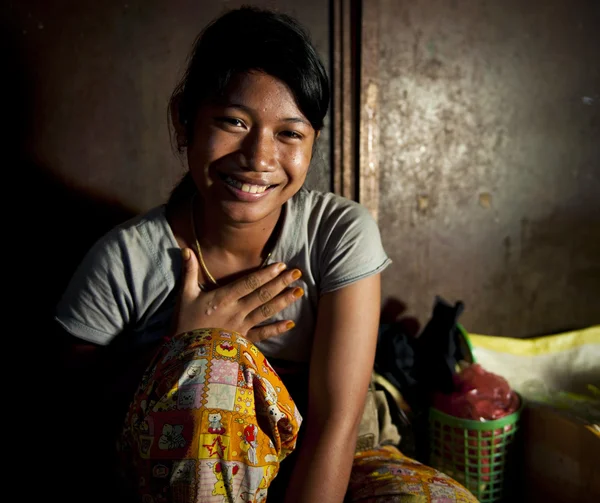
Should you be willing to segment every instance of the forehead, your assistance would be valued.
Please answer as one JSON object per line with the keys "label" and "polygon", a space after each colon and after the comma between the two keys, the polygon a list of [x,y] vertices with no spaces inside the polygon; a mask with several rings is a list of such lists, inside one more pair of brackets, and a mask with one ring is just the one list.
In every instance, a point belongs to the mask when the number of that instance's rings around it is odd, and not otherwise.
{"label": "forehead", "polygon": [[253,111],[259,113],[272,115],[278,117],[290,117],[295,116],[306,119],[299,108],[291,90],[283,81],[271,75],[256,71],[251,71],[234,76],[227,88],[221,100],[223,105],[240,105]]}

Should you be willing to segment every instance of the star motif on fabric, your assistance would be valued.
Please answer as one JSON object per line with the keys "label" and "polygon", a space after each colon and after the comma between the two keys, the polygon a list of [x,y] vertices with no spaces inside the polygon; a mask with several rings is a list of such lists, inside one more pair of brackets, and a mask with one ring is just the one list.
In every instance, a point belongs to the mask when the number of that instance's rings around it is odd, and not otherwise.
{"label": "star motif on fabric", "polygon": [[215,455],[223,456],[225,449],[225,447],[222,442],[220,436],[217,436],[212,444],[202,444],[207,450],[209,454],[209,458]]}

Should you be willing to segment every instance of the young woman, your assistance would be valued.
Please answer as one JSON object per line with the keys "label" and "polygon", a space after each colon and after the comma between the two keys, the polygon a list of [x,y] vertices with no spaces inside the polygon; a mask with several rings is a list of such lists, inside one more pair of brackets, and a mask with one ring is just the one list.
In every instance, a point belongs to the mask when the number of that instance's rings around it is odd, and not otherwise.
{"label": "young woman", "polygon": [[[144,355],[149,345],[154,352],[131,404],[119,443],[123,469],[132,490],[144,502],[175,501],[264,501],[309,502],[341,502],[346,495],[354,462],[356,495],[369,479],[390,481],[389,473],[365,468],[371,459],[405,462],[397,450],[355,454],[356,440],[374,361],[380,306],[380,274],[390,262],[382,247],[377,226],[362,206],[334,195],[306,190],[303,186],[328,107],[329,78],[305,31],[288,16],[247,7],[229,12],[208,26],[197,40],[185,76],[172,96],[170,108],[177,145],[186,156],[189,171],[166,204],[116,228],[96,244],[78,269],[58,308],[57,320],[71,334],[100,347],[121,339]],[[279,482],[279,493],[269,489],[274,479]],[[453,487],[445,479],[439,487]],[[295,449],[293,458],[283,459]],[[427,476],[443,477],[432,471]],[[392,479],[400,481],[400,471]]]}

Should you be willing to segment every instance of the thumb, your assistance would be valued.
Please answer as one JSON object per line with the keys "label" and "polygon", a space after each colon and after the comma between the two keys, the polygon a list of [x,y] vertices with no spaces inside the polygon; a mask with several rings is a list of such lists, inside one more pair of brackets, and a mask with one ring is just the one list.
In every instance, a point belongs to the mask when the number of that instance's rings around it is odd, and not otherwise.
{"label": "thumb", "polygon": [[183,266],[182,264],[182,295],[185,297],[195,297],[199,294],[200,290],[198,283],[198,262],[195,253],[189,248],[184,248],[182,251]]}

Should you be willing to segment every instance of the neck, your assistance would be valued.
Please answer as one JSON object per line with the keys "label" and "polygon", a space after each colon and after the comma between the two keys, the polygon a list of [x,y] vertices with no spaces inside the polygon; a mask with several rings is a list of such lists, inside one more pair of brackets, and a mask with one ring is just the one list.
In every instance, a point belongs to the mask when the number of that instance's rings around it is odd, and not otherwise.
{"label": "neck", "polygon": [[233,261],[252,263],[262,261],[269,252],[270,239],[276,229],[281,213],[281,209],[258,222],[250,223],[244,223],[232,222],[224,218],[219,218],[202,209],[200,201],[196,197],[193,209],[196,221],[196,232],[203,250],[208,253],[218,250],[223,257]]}

